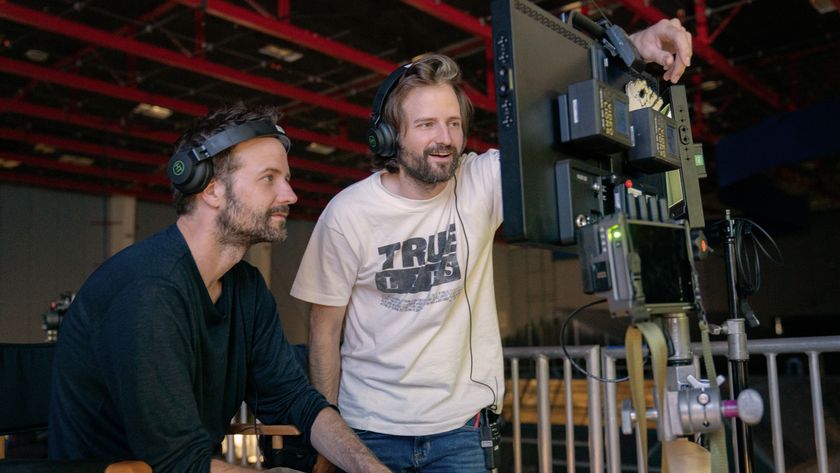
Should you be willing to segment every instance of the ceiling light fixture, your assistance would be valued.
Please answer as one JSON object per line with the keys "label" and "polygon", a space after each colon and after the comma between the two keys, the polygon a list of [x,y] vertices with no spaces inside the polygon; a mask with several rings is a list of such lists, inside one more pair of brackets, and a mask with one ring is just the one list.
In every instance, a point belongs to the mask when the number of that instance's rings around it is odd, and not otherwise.
{"label": "ceiling light fixture", "polygon": [[51,154],[55,153],[56,149],[53,147],[49,145],[42,143],[36,143],[33,148],[34,151],[41,154]]}
{"label": "ceiling light fixture", "polygon": [[93,165],[95,161],[93,158],[82,156],[67,154],[62,154],[58,159],[58,161],[75,165],[80,166],[89,166]]}
{"label": "ceiling light fixture", "polygon": [[9,159],[0,158],[0,168],[7,169],[12,169],[18,167],[21,163],[20,161]]}
{"label": "ceiling light fixture", "polygon": [[285,48],[270,44],[268,44],[258,50],[261,53],[270,57],[289,63],[295,62],[303,57],[302,53],[291,49]]}
{"label": "ceiling light fixture", "polygon": [[34,49],[29,49],[24,53],[25,57],[34,62],[42,63],[46,61],[49,57],[48,53],[42,50]]}
{"label": "ceiling light fixture", "polygon": [[323,155],[327,155],[332,154],[335,150],[335,148],[330,146],[325,145],[315,142],[311,142],[306,148],[307,151],[318,154]]}
{"label": "ceiling light fixture", "polygon": [[140,103],[134,108],[133,113],[134,113],[157,119],[162,120],[169,118],[173,113],[171,109],[165,107],[144,103]]}

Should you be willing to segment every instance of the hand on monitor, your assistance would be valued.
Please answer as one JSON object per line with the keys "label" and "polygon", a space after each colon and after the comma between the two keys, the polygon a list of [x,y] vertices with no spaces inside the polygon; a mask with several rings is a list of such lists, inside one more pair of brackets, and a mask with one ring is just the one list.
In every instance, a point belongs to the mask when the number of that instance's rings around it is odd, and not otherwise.
{"label": "hand on monitor", "polygon": [[678,19],[661,20],[657,23],[639,32],[632,34],[630,38],[646,62],[655,62],[663,66],[665,70],[664,79],[671,82],[676,83],[690,64],[692,53],[692,41],[691,34],[683,27]]}

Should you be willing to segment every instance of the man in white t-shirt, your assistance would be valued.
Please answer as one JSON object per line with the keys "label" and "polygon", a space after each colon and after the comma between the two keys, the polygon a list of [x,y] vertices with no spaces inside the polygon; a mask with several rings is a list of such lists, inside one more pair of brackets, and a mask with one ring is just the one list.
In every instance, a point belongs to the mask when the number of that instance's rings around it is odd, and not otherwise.
{"label": "man in white t-shirt", "polygon": [[[460,86],[460,70],[453,60],[443,55],[428,55],[391,73],[376,94],[368,139],[378,172],[340,192],[327,206],[316,225],[291,292],[294,297],[312,303],[310,334],[310,378],[330,402],[337,402],[345,421],[392,471],[448,471],[473,472],[485,470],[485,453],[480,443],[482,427],[501,411],[504,386],[503,358],[494,295],[492,260],[493,237],[502,220],[501,182],[498,150],[463,155],[472,106]],[[631,37],[645,58],[665,65],[667,80],[677,81],[691,57],[690,35],[674,20],[662,22]]]}

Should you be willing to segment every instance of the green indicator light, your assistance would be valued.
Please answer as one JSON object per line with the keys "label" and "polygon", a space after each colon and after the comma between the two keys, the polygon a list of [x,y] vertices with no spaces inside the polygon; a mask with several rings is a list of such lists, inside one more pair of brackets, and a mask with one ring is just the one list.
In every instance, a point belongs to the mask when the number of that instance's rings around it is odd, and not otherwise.
{"label": "green indicator light", "polygon": [[607,233],[609,241],[618,240],[622,239],[622,233],[621,229],[619,225],[613,225],[613,226],[609,228]]}

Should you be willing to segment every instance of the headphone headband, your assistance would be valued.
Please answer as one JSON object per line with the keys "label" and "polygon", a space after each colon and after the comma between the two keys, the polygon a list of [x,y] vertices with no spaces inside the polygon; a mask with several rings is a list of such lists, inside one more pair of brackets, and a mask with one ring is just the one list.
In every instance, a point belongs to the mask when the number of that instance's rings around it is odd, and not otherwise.
{"label": "headphone headband", "polygon": [[250,121],[225,129],[211,136],[198,146],[178,151],[171,157],[167,170],[167,175],[177,189],[186,194],[198,193],[206,187],[212,177],[212,163],[208,160],[222,152],[240,143],[256,137],[269,136],[277,138],[288,152],[291,148],[291,143],[283,128],[268,119]]}

